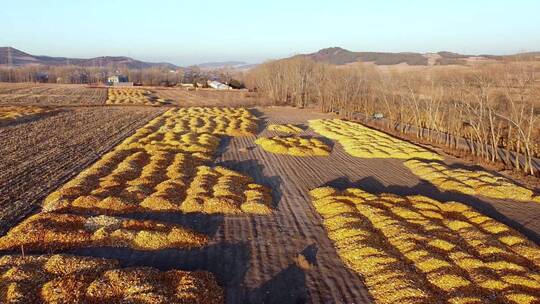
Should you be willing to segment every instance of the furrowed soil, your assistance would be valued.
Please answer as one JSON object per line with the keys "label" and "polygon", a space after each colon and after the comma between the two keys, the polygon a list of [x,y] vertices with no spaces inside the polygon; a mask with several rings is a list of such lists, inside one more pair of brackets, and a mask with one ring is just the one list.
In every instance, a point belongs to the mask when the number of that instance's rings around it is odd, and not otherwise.
{"label": "furrowed soil", "polygon": [[153,89],[159,97],[169,100],[175,105],[182,106],[251,106],[257,104],[262,104],[256,93],[253,93],[245,91],[218,91],[203,89],[189,91],[181,88],[159,88]]}
{"label": "furrowed soil", "polygon": [[[122,266],[152,266],[160,269],[207,270],[214,273],[226,292],[226,303],[373,303],[359,275],[345,266],[339,257],[322,224],[321,217],[314,208],[308,190],[325,185],[338,188],[357,187],[369,192],[379,193],[384,192],[405,195],[421,194],[442,201],[458,201],[473,207],[483,213],[516,229],[538,244],[540,232],[540,204],[487,199],[451,192],[445,192],[420,179],[403,165],[403,160],[355,158],[346,153],[339,144],[324,138],[307,129],[309,119],[328,118],[332,116],[311,111],[288,108],[259,108],[255,111],[262,121],[259,134],[255,136],[228,138],[223,140],[216,164],[250,175],[256,182],[273,188],[274,213],[266,216],[233,216],[168,213],[154,214],[148,213],[130,215],[134,218],[160,220],[183,225],[211,236],[211,243],[206,248],[185,250],[171,249],[150,252],[121,248],[90,248],[65,251],[72,254],[118,259]],[[334,149],[328,157],[297,157],[267,152],[254,143],[258,136],[275,136],[281,133],[266,130],[267,124],[297,123],[304,131],[299,135],[310,135],[320,139]],[[451,166],[471,167],[446,156],[446,163]],[[20,156],[14,155],[12,162],[33,156],[31,152],[25,153]],[[83,163],[79,160],[70,173],[82,169]],[[102,137],[94,149],[106,145]],[[147,119],[156,112],[139,114]],[[55,133],[72,132],[68,127],[61,131],[50,131]],[[127,119],[119,113],[113,121]],[[93,124],[94,128],[100,128],[105,121]],[[121,111],[143,111],[132,107]],[[66,154],[66,147],[62,147],[59,154]],[[28,138],[29,151],[34,148],[30,145],[33,141]],[[2,164],[1,171],[12,167]],[[36,185],[45,185],[44,181],[36,181]],[[16,138],[25,134],[11,134]],[[87,163],[98,157],[96,153]],[[28,168],[38,168],[31,164]]]}
{"label": "furrowed soil", "polygon": [[0,193],[0,234],[4,234],[10,226],[31,212],[35,210],[45,196],[94,161],[152,118],[161,113],[164,109],[136,107],[125,108],[111,107],[81,107],[77,108],[61,109],[53,115],[40,117],[30,122],[15,124],[0,129]]}
{"label": "furrowed soil", "polygon": [[46,84],[24,83],[0,83],[0,104],[25,105],[49,105],[54,106],[101,105],[105,104],[107,97],[107,88],[89,87],[84,85],[70,84]]}

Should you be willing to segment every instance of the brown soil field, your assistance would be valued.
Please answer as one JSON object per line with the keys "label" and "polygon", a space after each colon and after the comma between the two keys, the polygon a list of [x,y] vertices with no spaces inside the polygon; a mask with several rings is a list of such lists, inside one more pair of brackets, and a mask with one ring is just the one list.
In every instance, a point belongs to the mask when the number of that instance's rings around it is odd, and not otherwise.
{"label": "brown soil field", "polygon": [[103,105],[107,99],[107,88],[93,88],[81,85],[39,84],[29,83],[0,83],[0,104],[27,105]]}
{"label": "brown soil field", "polygon": [[[108,245],[52,251],[79,256],[113,259],[119,261],[119,267],[149,266],[159,270],[206,271],[214,275],[225,291],[225,303],[375,303],[359,273],[346,266],[325,227],[327,223],[314,206],[310,191],[321,186],[328,186],[341,190],[356,188],[375,194],[385,193],[402,196],[424,195],[441,203],[455,201],[514,229],[536,244],[540,244],[540,203],[474,196],[452,191],[445,191],[420,178],[404,165],[404,159],[388,158],[362,158],[352,156],[338,143],[308,129],[308,120],[334,117],[329,114],[321,114],[311,110],[279,107],[253,108],[252,112],[259,118],[259,131],[257,135],[223,137],[213,165],[220,166],[248,175],[257,183],[272,189],[272,213],[265,215],[232,215],[172,212],[145,212],[121,215],[137,221],[153,220],[184,227],[208,237],[207,246],[194,248],[171,248],[146,251],[131,247],[119,248]],[[9,155],[0,162],[0,212],[3,228],[1,235],[27,214],[36,209],[36,203],[89,165],[164,109],[149,107],[111,107],[104,108],[72,108],[46,118],[0,129],[0,139],[7,144],[0,147],[0,155]],[[293,124],[304,130],[297,135],[318,139],[329,147],[331,155],[298,157],[268,152],[254,142],[257,138],[284,135],[278,131],[270,131],[266,127],[271,124]],[[180,105],[202,105],[215,102],[202,96],[192,97],[185,94],[193,92],[168,89],[156,92],[160,97],[175,100]],[[442,161],[451,169],[481,170],[446,155]]]}
{"label": "brown soil field", "polygon": [[124,109],[116,108],[81,107],[77,108],[62,109],[57,114],[22,124],[0,128],[0,153],[2,157],[0,163],[0,230],[3,234],[6,229],[19,219],[35,209],[38,203],[50,192],[98,158],[153,117],[159,114],[163,110],[152,108],[142,108],[132,107]]}
{"label": "brown soil field", "polygon": [[152,88],[160,98],[172,101],[174,105],[183,106],[252,106],[256,104],[260,104],[260,101],[255,93],[244,91],[219,91],[207,89],[202,89],[190,91],[180,88]]}

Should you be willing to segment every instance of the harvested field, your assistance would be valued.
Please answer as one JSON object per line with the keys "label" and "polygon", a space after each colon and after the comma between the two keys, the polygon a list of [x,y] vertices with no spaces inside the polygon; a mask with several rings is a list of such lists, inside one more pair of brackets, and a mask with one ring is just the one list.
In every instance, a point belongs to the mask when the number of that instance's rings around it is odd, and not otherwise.
{"label": "harvested field", "polygon": [[[160,196],[173,192],[172,198],[177,199],[178,191],[187,188],[180,185],[185,174],[194,178],[184,196],[186,200],[178,211],[192,212],[236,214],[235,207],[245,213],[270,214],[267,201],[271,199],[268,191],[262,186],[252,183],[250,179],[231,170],[220,167],[197,166],[186,170],[185,157],[200,158],[200,163],[213,160],[219,141],[210,133],[237,136],[253,134],[256,118],[243,109],[189,108],[191,109],[170,110],[150,122],[97,162],[47,198],[43,212],[33,215],[10,230],[7,235],[0,238],[0,250],[9,252],[28,251],[41,253],[91,247],[107,248],[120,247],[143,251],[157,251],[167,249],[181,249],[200,248],[208,243],[208,237],[181,225],[149,220],[127,219],[102,215],[98,216],[58,213],[69,211],[87,211],[98,214],[110,211],[145,211],[110,207],[134,205],[132,201],[117,203],[124,198],[119,194],[126,192],[125,183],[137,180],[130,187],[155,188]],[[159,210],[170,211],[171,202],[165,202],[164,197],[149,197],[150,203]],[[81,196],[82,192],[92,189],[94,185],[100,185],[90,193],[105,198],[94,206],[83,203],[89,200],[88,195]],[[218,291],[207,290],[207,294],[195,300],[220,298],[215,296]],[[194,150],[190,141],[195,141],[209,146]],[[155,165],[150,168],[139,168],[145,163],[152,164],[153,160]],[[158,180],[164,175],[170,179],[163,183]],[[42,274],[31,273],[26,276],[30,279]],[[158,280],[160,284],[167,288],[168,281]],[[172,164],[161,166],[168,159],[172,160]],[[196,133],[200,129],[207,130],[206,134]],[[74,206],[76,210],[66,210],[66,206]],[[205,137],[204,141],[196,140],[200,137]],[[246,201],[240,204],[243,195]],[[115,282],[104,282],[109,286]],[[143,193],[136,193],[131,199]],[[170,294],[168,300],[175,300]],[[72,196],[76,198],[70,203]]]}
{"label": "harvested field", "polygon": [[499,303],[527,303],[531,300],[540,298],[540,248],[512,229],[488,217],[461,203],[442,203],[424,196],[400,196],[389,194],[373,194],[352,187],[342,192],[327,187],[312,190],[313,204],[323,218],[323,223],[341,258],[346,264],[364,277],[365,283],[376,303],[484,303],[487,299]]}
{"label": "harvested field", "polygon": [[[335,188],[335,192],[351,188],[360,188],[376,197],[395,198],[390,204],[411,206],[395,210],[404,220],[395,221],[389,232],[421,225],[406,217],[422,199],[445,210],[442,214],[455,223],[437,227],[448,227],[455,235],[442,234],[439,242],[435,231],[427,231],[424,237],[417,229],[412,236],[434,239],[433,244],[411,244],[441,260],[449,243],[453,247],[447,250],[468,254],[484,263],[480,270],[460,265],[450,268],[446,282],[437,281],[438,271],[434,270],[434,283],[410,283],[414,289],[430,288],[425,294],[437,291],[435,283],[452,287],[447,295],[440,292],[432,303],[454,296],[480,297],[483,302],[492,302],[489,288],[505,287],[495,298],[517,302],[527,300],[528,295],[537,296],[536,284],[538,269],[534,243],[540,243],[540,204],[473,196],[453,191],[444,191],[413,174],[403,163],[404,159],[392,158],[389,154],[410,151],[440,158],[428,150],[403,141],[397,142],[394,151],[391,143],[382,158],[372,153],[367,157],[354,157],[338,142],[321,138],[307,126],[309,120],[335,118],[315,111],[276,107],[253,109],[257,119],[242,110],[223,110],[203,108],[173,109],[143,126],[102,158],[59,188],[48,200],[54,201],[48,217],[64,213],[79,220],[77,228],[89,234],[86,227],[117,229],[117,223],[124,220],[147,221],[168,227],[178,227],[204,237],[207,242],[202,245],[151,250],[134,246],[129,238],[125,245],[114,246],[105,238],[102,244],[59,250],[62,254],[118,260],[120,267],[152,267],[161,271],[205,271],[211,273],[224,291],[224,302],[232,303],[378,303],[366,276],[342,260],[333,240],[325,228],[326,220],[313,205],[310,190],[324,186]],[[270,124],[293,124],[303,130],[301,136],[317,137],[332,149],[327,157],[299,157],[268,152],[256,144],[257,138],[278,136],[283,133],[265,128]],[[114,195],[135,195],[135,206],[140,206],[147,197],[146,188],[151,188],[170,201],[156,200],[150,206],[166,206],[173,198],[180,207],[185,201],[184,195],[203,200],[201,209],[195,212],[177,209],[135,209],[124,212],[111,211],[109,202],[80,210],[74,207],[77,197],[104,195],[103,200]],[[249,184],[271,189],[272,203],[264,202],[270,211],[263,214],[205,211],[204,206],[212,206],[207,200],[218,193],[238,202],[241,192],[248,198]],[[459,275],[483,292],[474,294],[460,284]],[[386,250],[391,236],[379,232],[381,251]],[[488,261],[479,253],[467,251],[471,246],[478,250],[486,248],[485,254],[493,254]],[[483,234],[470,232],[457,222],[463,222],[481,230]],[[138,107],[107,107],[108,111],[133,111]],[[5,254],[21,253],[16,241]],[[197,297],[214,298],[216,287]],[[492,249],[494,242],[507,251],[503,254]],[[121,213],[123,218],[98,216],[110,213]],[[445,164],[452,165],[457,161],[446,157]],[[443,264],[416,262],[427,267]],[[252,193],[255,199],[260,200],[266,195]],[[147,111],[157,112],[160,108],[148,107]],[[90,224],[79,228],[82,219]],[[470,293],[457,294],[455,290],[463,290]],[[493,272],[501,274],[502,278],[495,278]],[[223,210],[223,204],[218,203],[218,210]],[[464,168],[474,169],[464,164],[458,164]],[[398,272],[411,269],[394,268]],[[37,247],[39,253],[48,253]],[[440,219],[426,218],[432,222]],[[402,263],[414,263],[405,259]]]}
{"label": "harvested field", "polygon": [[161,98],[171,100],[173,104],[180,106],[252,106],[261,103],[256,93],[244,91],[220,91],[208,89],[188,90],[181,88],[156,88],[155,90],[157,95]]}
{"label": "harvested field", "polygon": [[249,177],[221,167],[209,167],[220,142],[219,135],[241,136],[254,133],[256,129],[256,118],[244,109],[218,108],[188,108],[169,111],[154,119],[94,164],[45,199],[43,209],[47,211],[71,211],[86,212],[94,210],[102,213],[111,214],[156,211],[154,212],[194,212],[235,214],[246,213],[269,214],[270,191],[263,186],[255,184]]}
{"label": "harvested field", "polygon": [[0,83],[0,104],[29,105],[100,105],[104,104],[107,98],[107,88],[91,88],[84,85],[39,84],[31,83]]}
{"label": "harvested field", "polygon": [[85,107],[66,109],[53,116],[49,116],[38,120],[6,127],[0,128],[0,153],[2,157],[0,163],[0,230],[3,234],[13,223],[36,208],[46,195],[89,164],[95,161],[102,154],[106,152],[153,117],[159,114],[161,110],[152,108],[142,108],[130,107],[129,109]]}
{"label": "harvested field", "polygon": [[223,303],[223,290],[217,284],[213,275],[207,272],[189,272],[175,270],[164,272],[148,267],[121,268],[116,260],[111,260],[61,255],[42,256],[6,256],[0,257],[0,271],[3,275],[0,284],[0,302],[5,303],[154,303],[181,303],[214,304]]}
{"label": "harvested field", "polygon": [[169,104],[170,102],[164,99],[156,97],[153,92],[148,90],[135,88],[108,88],[108,95],[106,104],[111,105],[146,105],[157,106]]}

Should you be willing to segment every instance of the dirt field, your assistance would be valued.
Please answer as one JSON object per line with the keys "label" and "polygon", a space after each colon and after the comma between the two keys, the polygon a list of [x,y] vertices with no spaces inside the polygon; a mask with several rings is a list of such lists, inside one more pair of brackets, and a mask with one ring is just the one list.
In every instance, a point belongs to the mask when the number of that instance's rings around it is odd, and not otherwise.
{"label": "dirt field", "polygon": [[255,93],[240,91],[216,91],[203,89],[195,91],[190,91],[179,88],[155,88],[157,95],[162,98],[173,101],[175,105],[184,106],[248,106],[255,105],[258,101]]}
{"label": "dirt field", "polygon": [[[176,213],[170,212],[130,214],[126,216],[137,220],[150,219],[185,226],[210,237],[210,243],[206,247],[191,249],[167,249],[148,251],[125,248],[99,247],[58,251],[78,255],[118,259],[122,266],[151,266],[159,269],[206,270],[214,274],[225,290],[226,303],[374,303],[359,274],[344,265],[325,229],[321,217],[313,206],[309,191],[320,186],[330,186],[340,189],[356,187],[372,193],[391,193],[401,195],[422,194],[443,202],[459,201],[521,232],[536,244],[540,243],[540,204],[491,199],[443,191],[417,177],[398,159],[362,158],[350,156],[340,145],[307,129],[307,120],[332,117],[331,115],[290,108],[271,107],[254,109],[254,113],[261,119],[260,132],[257,136],[227,137],[222,141],[215,164],[249,175],[259,184],[273,189],[273,214],[261,216],[241,216]],[[8,144],[0,146],[0,155],[7,155],[0,164],[1,214],[2,234],[17,220],[35,208],[35,204],[48,193],[83,169],[162,110],[150,107],[73,108],[39,120],[0,129],[0,139]],[[274,136],[280,133],[266,130],[268,124],[296,123],[305,130],[302,134],[318,138],[333,149],[327,157],[298,157],[267,152],[254,142],[258,136]],[[446,156],[445,161],[450,167],[476,169]],[[172,95],[179,93],[167,90]]]}
{"label": "dirt field", "polygon": [[20,83],[0,83],[0,104],[27,105],[31,104],[34,105],[99,105],[104,104],[107,98],[107,88],[90,88],[83,85],[70,85],[48,84]]}
{"label": "dirt field", "polygon": [[82,107],[62,109],[54,115],[21,124],[0,128],[0,153],[2,157],[0,163],[0,230],[2,235],[11,224],[36,208],[36,204],[46,195],[118,143],[125,137],[163,110],[154,108],[115,108]]}

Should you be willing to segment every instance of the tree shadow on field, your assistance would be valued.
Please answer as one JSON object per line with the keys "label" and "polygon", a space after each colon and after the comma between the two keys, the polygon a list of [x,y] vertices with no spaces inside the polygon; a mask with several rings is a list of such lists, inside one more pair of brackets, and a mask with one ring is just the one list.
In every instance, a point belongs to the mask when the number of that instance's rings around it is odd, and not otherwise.
{"label": "tree shadow on field", "polygon": [[257,288],[250,290],[247,296],[247,303],[254,303],[299,304],[309,302],[310,297],[306,282],[306,274],[310,266],[303,264],[308,263],[312,265],[316,265],[317,246],[313,244],[306,247],[299,255],[303,257],[304,262],[295,261],[286,268],[282,270],[266,282]]}
{"label": "tree shadow on field", "polygon": [[461,193],[452,191],[442,191],[429,182],[423,180],[413,187],[409,187],[397,185],[384,186],[380,181],[375,178],[370,176],[361,179],[357,181],[351,181],[347,178],[341,177],[325,183],[324,186],[329,186],[340,190],[344,190],[348,188],[358,188],[370,193],[376,194],[387,193],[403,196],[420,195],[437,200],[441,202],[446,202],[455,201],[469,206],[483,214],[496,220],[518,231],[538,245],[540,245],[540,235],[536,232],[523,226],[522,224],[506,215],[501,213],[493,207],[491,203],[486,202],[476,197]]}
{"label": "tree shadow on field", "polygon": [[[421,147],[426,150],[433,153],[438,154],[438,152],[430,146],[426,144],[420,142],[416,142],[413,140],[409,138],[403,133],[393,133],[389,132],[382,127],[377,127],[372,125],[368,122],[352,120],[347,120],[355,123],[359,123],[363,126],[374,131],[378,132],[383,133],[397,139],[404,141],[413,145]],[[411,135],[412,138],[415,135]]]}
{"label": "tree shadow on field", "polygon": [[249,292],[247,299],[247,303],[263,303],[268,304],[272,303],[281,304],[294,304],[307,303],[309,298],[306,283],[305,273],[300,267],[293,263],[277,274],[270,280],[266,282],[259,287]]}
{"label": "tree shadow on field", "polygon": [[121,267],[138,267],[143,266],[152,267],[165,271],[176,269],[190,271],[208,271],[215,275],[218,281],[227,291],[238,292],[243,281],[248,268],[250,256],[249,247],[244,243],[237,243],[221,242],[200,248],[188,249],[166,249],[154,251],[144,251],[127,248],[104,247],[82,248],[65,251],[64,253],[82,256],[86,256],[119,260]]}
{"label": "tree shadow on field", "polygon": [[227,150],[232,140],[232,137],[230,136],[222,136],[219,144],[214,155],[215,158],[218,158],[224,154]]}
{"label": "tree shadow on field", "polygon": [[120,215],[121,217],[139,220],[151,220],[180,225],[196,232],[204,234],[211,237],[216,235],[224,220],[224,215],[220,214],[208,214],[197,212],[190,213],[168,212],[145,212],[143,213],[136,213],[124,215]]}
{"label": "tree shadow on field", "polygon": [[269,177],[264,174],[264,166],[260,164],[258,160],[245,160],[241,161],[228,160],[216,162],[218,166],[219,165],[241,173],[251,177],[257,183],[267,187],[271,189],[272,201],[272,207],[277,208],[281,199],[283,194],[281,188],[283,181],[280,176],[271,176]]}
{"label": "tree shadow on field", "polygon": [[307,123],[295,123],[297,124],[292,124],[300,128],[304,132],[308,131],[309,127]]}
{"label": "tree shadow on field", "polygon": [[308,137],[314,138],[321,141],[322,142],[326,145],[332,150],[333,150],[336,143],[332,140],[323,136],[317,135],[305,135]]}
{"label": "tree shadow on field", "polygon": [[259,119],[258,124],[258,129],[256,135],[258,135],[266,129],[268,124],[268,119],[266,115],[258,109],[256,108],[249,108],[249,110],[253,115]]}
{"label": "tree shadow on field", "polygon": [[[513,183],[521,187],[528,188],[528,187],[518,180],[514,180],[503,175],[498,171],[485,168],[480,165],[474,164],[455,163],[449,164],[439,160],[430,160],[428,161],[424,159],[420,158],[414,158],[410,160],[420,161],[418,162],[428,163],[433,162],[443,166],[447,167],[451,170],[465,170],[475,172],[479,171],[483,171],[493,175],[493,176],[508,179]],[[540,189],[536,188],[538,189],[533,189],[533,192],[540,194]]]}

